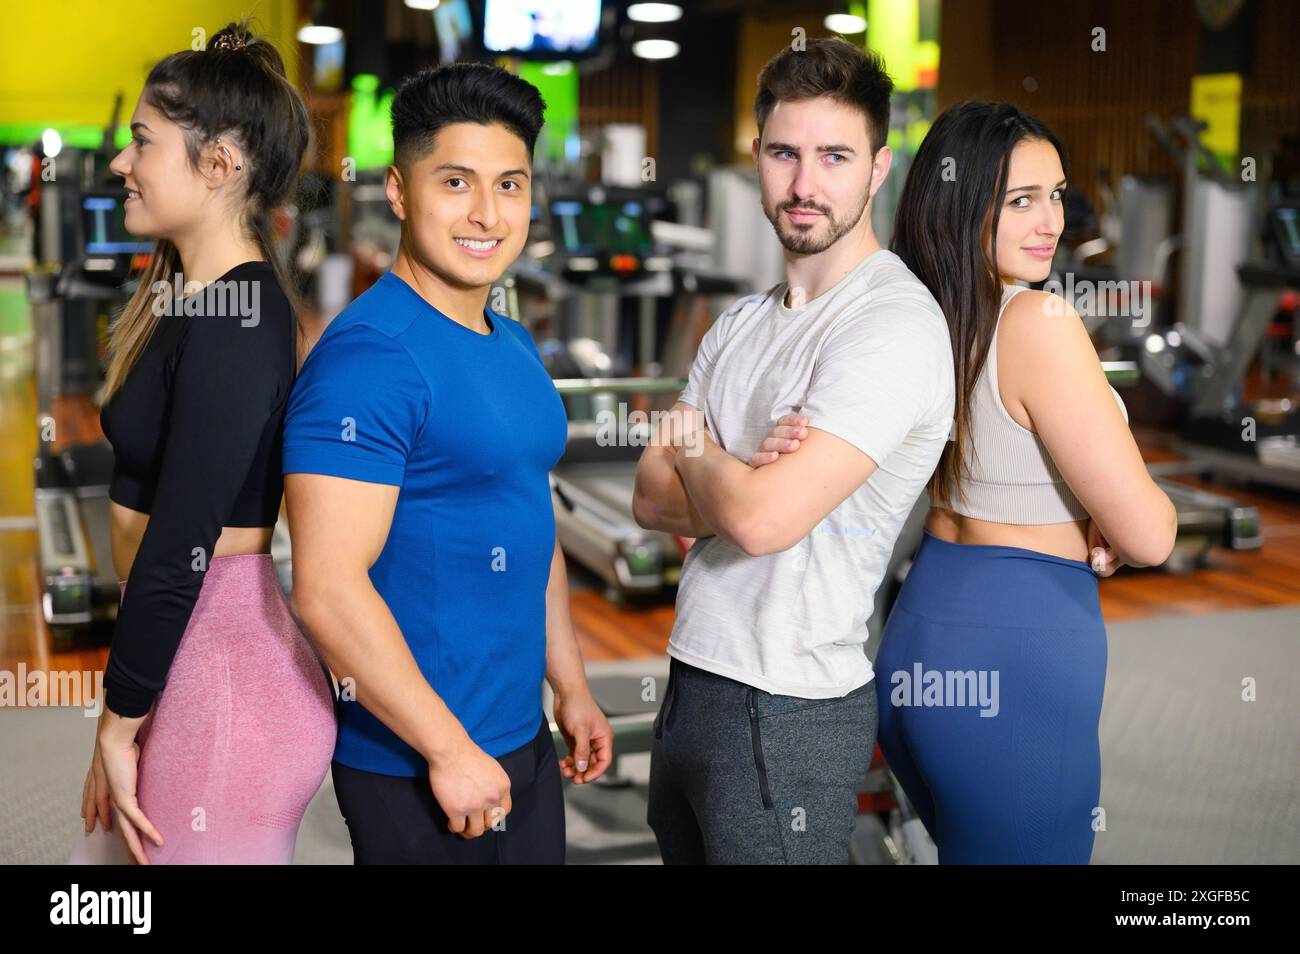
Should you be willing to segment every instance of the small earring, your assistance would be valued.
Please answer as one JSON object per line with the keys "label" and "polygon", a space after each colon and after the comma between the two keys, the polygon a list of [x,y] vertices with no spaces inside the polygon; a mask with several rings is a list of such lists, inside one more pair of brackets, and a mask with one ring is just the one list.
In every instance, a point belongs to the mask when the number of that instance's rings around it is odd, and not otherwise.
{"label": "small earring", "polygon": [[242,166],[238,164],[235,167],[236,171],[240,171],[242,168]]}

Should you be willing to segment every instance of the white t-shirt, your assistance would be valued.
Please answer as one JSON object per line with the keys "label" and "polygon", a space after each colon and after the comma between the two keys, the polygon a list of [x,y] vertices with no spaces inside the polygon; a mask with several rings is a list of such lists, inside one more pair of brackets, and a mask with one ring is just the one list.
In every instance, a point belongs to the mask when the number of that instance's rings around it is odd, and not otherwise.
{"label": "white t-shirt", "polygon": [[698,539],[685,559],[668,653],[686,663],[773,693],[811,698],[837,698],[867,683],[874,675],[864,650],[874,598],[902,526],[933,472],[951,430],[955,395],[953,361],[947,325],[933,296],[894,253],[884,248],[868,256],[832,288],[795,310],[785,307],[786,283],[739,301],[716,321],[703,339],[680,400],[703,410],[711,436],[725,451],[746,462],[779,418],[794,411],[808,416],[810,425],[849,441],[878,464],[876,472],[801,540],[787,551],[752,558],[717,536]]}

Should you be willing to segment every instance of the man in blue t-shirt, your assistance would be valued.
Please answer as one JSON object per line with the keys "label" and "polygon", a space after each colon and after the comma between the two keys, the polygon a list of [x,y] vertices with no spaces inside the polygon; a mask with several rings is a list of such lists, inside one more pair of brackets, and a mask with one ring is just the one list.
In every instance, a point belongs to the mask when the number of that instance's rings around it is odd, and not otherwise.
{"label": "man in blue t-shirt", "polygon": [[[557,544],[548,475],[566,448],[565,409],[525,328],[485,307],[489,290],[523,248],[530,222],[532,153],[545,107],[535,87],[503,70],[473,63],[423,71],[405,82],[392,102],[394,161],[387,174],[387,198],[403,226],[395,265],[330,324],[302,366],[286,417],[283,466],[293,549],[294,603],[339,684],[339,731],[331,775],[358,863],[564,862],[562,774],[581,784],[601,776],[612,759],[612,730],[591,696],[571,624],[564,561]],[[554,716],[571,749],[559,762],[540,700],[544,677],[555,691]]]}

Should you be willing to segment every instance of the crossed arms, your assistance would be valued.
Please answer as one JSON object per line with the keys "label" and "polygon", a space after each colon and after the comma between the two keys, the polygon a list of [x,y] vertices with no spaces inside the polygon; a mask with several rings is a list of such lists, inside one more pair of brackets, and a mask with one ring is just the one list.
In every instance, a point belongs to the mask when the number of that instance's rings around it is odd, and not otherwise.
{"label": "crossed arms", "polygon": [[694,537],[716,535],[741,548],[747,555],[758,556],[787,550],[804,537],[875,472],[878,463],[849,442],[829,432],[797,424],[793,415],[782,418],[749,461],[741,461],[720,448],[706,429],[703,412],[680,400],[662,420],[637,467],[633,508],[637,523],[645,528]]}

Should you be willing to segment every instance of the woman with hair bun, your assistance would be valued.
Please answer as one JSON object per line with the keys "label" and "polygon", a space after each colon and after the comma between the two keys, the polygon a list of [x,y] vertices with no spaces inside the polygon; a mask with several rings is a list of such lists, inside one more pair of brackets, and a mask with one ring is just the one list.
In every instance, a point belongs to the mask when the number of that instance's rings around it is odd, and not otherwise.
{"label": "woman with hair bun", "polygon": [[82,801],[85,837],[73,853],[73,863],[290,863],[301,817],[329,769],[336,729],[329,675],[293,616],[274,572],[269,544],[282,498],[281,449],[284,414],[300,358],[300,338],[288,283],[270,239],[269,216],[291,196],[309,140],[308,113],[274,46],[249,31],[246,21],[219,30],[205,50],[175,52],[152,68],[131,120],[132,141],[109,166],[125,182],[125,228],[158,243],[139,286],[113,327],[101,422],[116,454],[110,493],[113,560],[123,589],[104,681],[104,705]]}

